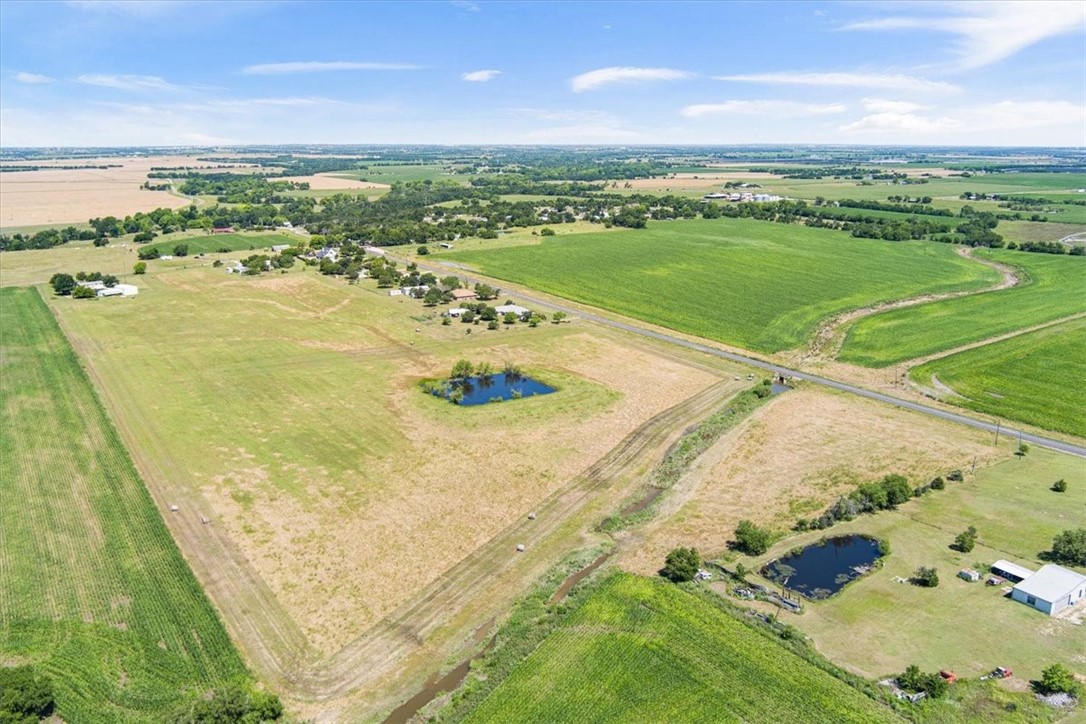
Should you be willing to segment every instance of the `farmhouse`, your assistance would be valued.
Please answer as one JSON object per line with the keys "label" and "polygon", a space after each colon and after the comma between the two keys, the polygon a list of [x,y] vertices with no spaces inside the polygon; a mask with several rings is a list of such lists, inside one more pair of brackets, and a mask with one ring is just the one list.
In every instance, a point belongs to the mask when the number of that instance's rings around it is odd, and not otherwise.
{"label": "farmhouse", "polygon": [[1059,565],[1049,564],[1044,566],[1037,572],[1014,586],[1012,590],[1012,599],[1028,605],[1051,616],[1068,606],[1073,605],[1086,596],[1086,577]]}
{"label": "farmhouse", "polygon": [[81,281],[77,282],[77,285],[83,287],[93,290],[97,292],[105,289],[106,287],[104,282],[99,280],[93,281]]}
{"label": "farmhouse", "polygon": [[281,244],[279,245],[275,245],[271,246],[271,251],[276,253],[280,253],[290,248],[290,245],[286,244]]}
{"label": "farmhouse", "polygon": [[521,306],[513,304],[507,304],[495,307],[495,312],[499,315],[503,315],[511,312],[515,314],[519,317],[530,312],[530,310]]}
{"label": "farmhouse", "polygon": [[403,295],[410,296],[416,296],[416,294],[420,297],[426,293],[429,289],[429,285],[417,285],[415,286],[403,286],[400,290]]}
{"label": "farmhouse", "polygon": [[477,295],[475,291],[468,289],[455,289],[450,292],[454,301],[463,301],[476,299]]}
{"label": "farmhouse", "polygon": [[127,284],[118,284],[112,287],[99,289],[97,292],[97,297],[109,297],[113,296],[132,297],[138,295],[138,289],[135,285]]}
{"label": "farmhouse", "polygon": [[990,570],[994,574],[1015,583],[1017,583],[1034,575],[1034,571],[1002,559],[993,563]]}

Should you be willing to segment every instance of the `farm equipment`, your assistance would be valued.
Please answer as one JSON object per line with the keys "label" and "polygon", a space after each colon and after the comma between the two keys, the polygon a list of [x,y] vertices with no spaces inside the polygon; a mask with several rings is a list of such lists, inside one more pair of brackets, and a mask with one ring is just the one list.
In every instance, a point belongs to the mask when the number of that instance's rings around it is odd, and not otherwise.
{"label": "farm equipment", "polygon": [[945,670],[940,670],[939,674],[948,684],[952,684],[956,682],[958,677],[953,671],[948,670],[944,669]]}
{"label": "farm equipment", "polygon": [[990,673],[982,677],[981,680],[994,679],[1003,679],[1012,677],[1013,673],[1011,669],[1003,667],[998,667]]}

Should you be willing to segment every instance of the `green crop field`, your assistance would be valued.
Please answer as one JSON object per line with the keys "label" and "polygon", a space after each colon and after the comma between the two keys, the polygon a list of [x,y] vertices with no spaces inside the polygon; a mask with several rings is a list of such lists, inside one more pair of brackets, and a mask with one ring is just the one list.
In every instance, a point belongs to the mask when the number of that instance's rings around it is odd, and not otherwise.
{"label": "green crop field", "polygon": [[657,222],[646,229],[572,235],[550,238],[537,245],[442,255],[476,266],[486,274],[675,329],[762,352],[774,352],[799,346],[827,316],[880,301],[959,289],[978,289],[997,282],[994,270],[961,257],[948,245],[923,242],[891,242],[857,239],[843,232],[747,220],[721,219]]}
{"label": "green crop field", "polygon": [[156,248],[163,254],[171,254],[174,247],[180,244],[187,244],[189,255],[201,253],[213,253],[223,251],[265,250],[275,245],[296,245],[301,238],[291,234],[270,233],[225,233],[223,234],[209,234],[194,236],[181,236],[166,238],[146,245],[146,248]]}
{"label": "green crop field", "polygon": [[349,171],[341,171],[331,172],[326,175],[342,178],[348,178],[386,184],[430,180],[454,180],[465,186],[471,177],[467,175],[450,174],[443,164],[394,164],[368,163],[368,168]]}
{"label": "green crop field", "polygon": [[161,721],[184,694],[248,675],[217,615],[178,550],[68,342],[35,288],[0,289],[0,356],[2,360],[0,460],[0,663],[30,663],[53,679],[58,715],[68,722]]}
{"label": "green crop field", "polygon": [[873,722],[898,720],[894,713],[855,689],[693,595],[664,582],[616,573],[585,601],[578,610],[553,633],[466,719],[471,722],[558,721],[624,722],[633,721],[802,721]]}
{"label": "green crop field", "polygon": [[890,311],[863,318],[850,328],[840,354],[843,361],[874,367],[881,367],[955,348],[1017,330],[1086,311],[1086,257],[1074,257],[1001,250],[977,250],[978,256],[1018,267],[1026,277],[1014,288],[935,302]]}
{"label": "green crop field", "polygon": [[1086,317],[1074,320],[966,351],[922,365],[911,372],[915,380],[930,386],[932,374],[963,397],[947,396],[946,401],[979,411],[1029,423],[1044,428],[1086,437],[1086,389],[1079,384],[1086,366]]}

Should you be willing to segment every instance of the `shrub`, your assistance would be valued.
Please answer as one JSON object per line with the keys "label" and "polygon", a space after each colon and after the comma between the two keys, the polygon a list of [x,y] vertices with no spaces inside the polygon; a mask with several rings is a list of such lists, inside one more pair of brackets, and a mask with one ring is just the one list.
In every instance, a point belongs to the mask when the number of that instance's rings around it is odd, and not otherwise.
{"label": "shrub", "polygon": [[1034,687],[1039,693],[1046,694],[1066,693],[1076,697],[1080,689],[1071,671],[1061,664],[1057,663],[1044,669],[1040,680],[1033,683]]}
{"label": "shrub", "polygon": [[1055,492],[1061,493],[1066,492],[1067,488],[1067,482],[1063,479],[1059,479],[1051,486],[1051,490]]}
{"label": "shrub", "polygon": [[945,489],[945,480],[940,476],[933,479],[930,484],[931,489],[936,490],[941,490]]}
{"label": "shrub", "polygon": [[919,567],[916,571],[913,578],[914,584],[923,587],[933,588],[938,586],[939,582],[937,571],[935,568],[923,567]]}
{"label": "shrub", "polygon": [[76,286],[76,280],[71,274],[58,273],[51,276],[49,283],[57,295],[62,296],[71,294]]}
{"label": "shrub", "polygon": [[157,259],[160,257],[160,252],[157,247],[147,247],[139,250],[138,254],[138,258],[142,260]]}
{"label": "shrub", "polygon": [[666,565],[661,572],[663,576],[674,582],[684,582],[693,580],[701,564],[700,556],[695,548],[678,547],[669,552],[665,560]]}
{"label": "shrub", "polygon": [[971,526],[966,530],[959,534],[955,539],[954,548],[959,551],[965,553],[971,552],[975,545],[977,534],[975,527]]}
{"label": "shrub", "polygon": [[72,291],[72,297],[75,299],[89,299],[97,297],[97,293],[95,290],[85,286],[79,285]]}
{"label": "shrub", "polygon": [[417,249],[417,254],[421,256],[422,255],[427,255],[430,253],[428,247],[425,245],[420,245]]}
{"label": "shrub", "polygon": [[957,469],[952,471],[947,474],[947,480],[957,482],[963,481],[964,477],[963,472],[959,469]]}
{"label": "shrub", "polygon": [[139,261],[134,264],[133,269],[133,273],[137,275],[141,275],[146,273],[147,265],[145,261]]}
{"label": "shrub", "polygon": [[173,715],[170,720],[174,724],[193,724],[209,722],[234,723],[245,724],[278,721],[283,715],[283,705],[275,694],[252,690],[236,683],[214,690],[210,696],[198,696]]}
{"label": "shrub", "polygon": [[935,699],[940,698],[948,692],[948,683],[937,673],[925,673],[920,671],[919,667],[914,664],[907,667],[906,671],[897,677],[898,685],[903,689],[913,692],[925,692],[929,698]]}
{"label": "shrub", "polygon": [[738,525],[735,531],[736,543],[735,547],[739,550],[753,556],[761,555],[767,551],[770,544],[771,538],[769,531],[758,527],[752,522],[748,520],[743,520]]}
{"label": "shrub", "polygon": [[545,227],[540,230],[540,235],[545,237],[550,236],[555,236],[556,232],[551,228]]}

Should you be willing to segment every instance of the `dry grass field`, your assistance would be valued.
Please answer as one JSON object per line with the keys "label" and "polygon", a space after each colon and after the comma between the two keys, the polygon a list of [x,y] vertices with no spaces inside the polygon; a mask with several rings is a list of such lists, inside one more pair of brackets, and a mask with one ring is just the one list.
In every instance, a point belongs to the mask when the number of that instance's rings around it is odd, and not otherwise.
{"label": "dry grass field", "polygon": [[177,208],[188,205],[189,201],[166,192],[140,190],[152,166],[204,165],[192,156],[85,159],[41,162],[35,165],[106,165],[119,164],[120,168],[22,171],[0,173],[0,229],[50,224],[86,223],[88,219],[112,215],[120,218],[138,211],[146,212],[161,207]]}
{"label": "dry grass field", "polygon": [[703,456],[661,503],[660,512],[639,533],[639,545],[626,547],[621,560],[624,567],[643,574],[658,571],[668,551],[677,546],[693,545],[709,557],[723,554],[739,520],[749,519],[780,532],[788,531],[798,517],[811,517],[860,483],[875,480],[888,473],[901,473],[916,485],[951,469],[966,466],[976,457],[979,465],[1011,455],[1009,444],[994,450],[990,436],[928,417],[865,400],[815,388],[802,388],[785,393],[754,414],[748,422],[728,434]]}
{"label": "dry grass field", "polygon": [[330,173],[323,173],[310,176],[301,176],[276,178],[272,181],[288,181],[309,183],[311,190],[329,190],[378,189],[389,189],[389,184],[362,181],[335,175]]}
{"label": "dry grass field", "polygon": [[[632,462],[621,484],[632,486],[658,449],[742,386],[729,366],[700,360],[580,322],[493,330],[456,323],[445,327],[417,301],[392,298],[364,283],[356,288],[300,268],[283,275],[241,279],[211,268],[207,266],[165,267],[142,278],[139,298],[80,301],[56,298],[50,303],[101,391],[157,502],[179,505],[211,520],[205,527],[172,525],[174,535],[250,660],[264,674],[262,658],[289,659],[296,668],[311,665],[360,639],[385,617],[406,607],[413,598],[612,451],[637,441],[635,430],[691,397],[705,399],[682,417],[660,418],[668,424]],[[507,359],[559,388],[558,394],[472,408],[457,407],[419,391],[419,379],[443,375],[459,357],[501,365]],[[592,525],[587,521],[557,531],[567,544],[552,551],[559,557]],[[530,575],[505,579],[509,597],[546,563],[533,560]],[[496,573],[515,552],[489,552]],[[599,499],[619,499],[630,490],[616,487]]]}

